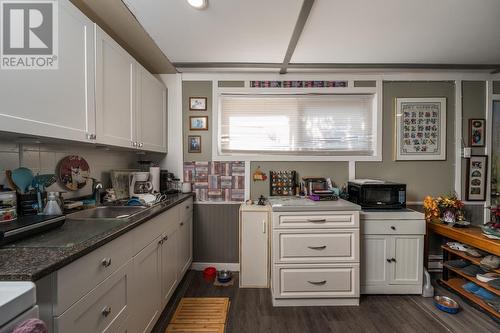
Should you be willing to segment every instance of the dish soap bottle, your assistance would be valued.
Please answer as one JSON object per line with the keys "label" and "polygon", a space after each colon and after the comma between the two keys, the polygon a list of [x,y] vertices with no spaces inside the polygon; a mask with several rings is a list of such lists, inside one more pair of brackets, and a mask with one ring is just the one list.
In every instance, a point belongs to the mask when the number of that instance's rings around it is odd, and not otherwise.
{"label": "dish soap bottle", "polygon": [[46,206],[43,211],[43,215],[62,215],[62,211],[57,201],[56,194],[55,192],[49,192],[48,196],[48,200]]}

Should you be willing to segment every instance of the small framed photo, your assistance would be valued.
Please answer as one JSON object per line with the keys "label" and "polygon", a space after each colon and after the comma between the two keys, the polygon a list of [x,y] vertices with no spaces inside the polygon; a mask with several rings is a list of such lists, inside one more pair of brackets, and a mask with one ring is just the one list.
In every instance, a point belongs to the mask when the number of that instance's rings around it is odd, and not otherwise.
{"label": "small framed photo", "polygon": [[207,98],[205,97],[190,97],[189,100],[189,110],[194,111],[206,111],[207,109]]}
{"label": "small framed photo", "polygon": [[191,153],[201,153],[201,136],[188,136],[188,152]]}
{"label": "small framed photo", "polygon": [[484,147],[485,145],[485,119],[470,119],[469,122],[469,143],[471,147]]}
{"label": "small framed photo", "polygon": [[208,130],[208,116],[191,116],[189,117],[190,123],[190,130]]}
{"label": "small framed photo", "polygon": [[467,195],[466,199],[469,201],[485,201],[486,197],[486,184],[487,178],[488,160],[486,155],[473,155],[468,159],[467,170]]}

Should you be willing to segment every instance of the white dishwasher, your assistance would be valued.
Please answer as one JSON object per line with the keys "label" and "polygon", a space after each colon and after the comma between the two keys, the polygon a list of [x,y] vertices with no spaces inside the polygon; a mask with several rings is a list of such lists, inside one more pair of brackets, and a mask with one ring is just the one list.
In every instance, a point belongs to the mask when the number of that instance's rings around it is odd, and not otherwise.
{"label": "white dishwasher", "polygon": [[10,333],[15,327],[17,325],[28,319],[39,318],[38,306],[36,304],[36,291],[35,284],[31,282],[17,281],[0,281],[0,333]]}

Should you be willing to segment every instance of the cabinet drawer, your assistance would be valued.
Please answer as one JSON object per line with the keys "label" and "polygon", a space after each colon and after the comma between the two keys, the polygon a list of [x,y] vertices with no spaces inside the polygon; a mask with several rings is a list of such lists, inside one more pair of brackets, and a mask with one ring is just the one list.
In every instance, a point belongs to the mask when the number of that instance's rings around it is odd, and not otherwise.
{"label": "cabinet drawer", "polygon": [[361,229],[362,234],[379,234],[390,235],[394,234],[419,235],[425,235],[425,220],[390,220],[386,221],[382,220],[363,220],[362,224]]}
{"label": "cabinet drawer", "polygon": [[359,225],[359,212],[322,212],[320,213],[304,213],[282,214],[273,214],[273,224],[274,228],[357,228]]}
{"label": "cabinet drawer", "polygon": [[351,264],[347,265],[317,266],[312,265],[306,266],[285,266],[275,265],[274,272],[275,278],[279,279],[275,284],[279,289],[278,297],[281,298],[349,298],[359,297],[359,264]]}
{"label": "cabinet drawer", "polygon": [[123,325],[127,320],[129,313],[128,297],[130,288],[132,266],[130,261],[125,265],[114,273],[83,298],[76,303],[60,316],[54,319],[55,332],[65,333],[66,332],[82,333],[91,332],[111,332],[118,327]]}
{"label": "cabinet drawer", "polygon": [[331,230],[317,229],[312,231],[294,230],[274,230],[274,252],[276,262],[304,262],[302,263],[335,261],[354,262],[359,261],[359,230],[355,229],[351,230]]}
{"label": "cabinet drawer", "polygon": [[127,233],[122,236],[108,243],[66,266],[56,272],[56,298],[54,308],[54,315],[59,315],[69,308],[73,304],[103,281],[124,264],[133,256],[131,244],[132,240],[131,233]]}

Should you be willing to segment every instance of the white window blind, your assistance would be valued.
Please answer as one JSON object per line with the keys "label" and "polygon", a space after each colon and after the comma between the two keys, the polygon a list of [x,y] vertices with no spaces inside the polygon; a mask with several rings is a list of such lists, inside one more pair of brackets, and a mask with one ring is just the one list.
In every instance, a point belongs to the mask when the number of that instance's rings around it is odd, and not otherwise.
{"label": "white window blind", "polygon": [[219,152],[223,154],[233,154],[304,155],[316,156],[320,155],[337,155],[346,156],[350,155],[373,156],[375,152],[376,142],[375,128],[374,95],[222,95],[220,101]]}

